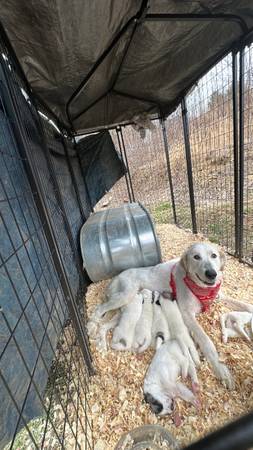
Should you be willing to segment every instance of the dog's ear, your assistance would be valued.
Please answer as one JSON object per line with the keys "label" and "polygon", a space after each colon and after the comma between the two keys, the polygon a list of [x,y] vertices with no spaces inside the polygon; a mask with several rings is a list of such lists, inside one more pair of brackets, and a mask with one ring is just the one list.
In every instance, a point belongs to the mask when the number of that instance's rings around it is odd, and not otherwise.
{"label": "dog's ear", "polygon": [[220,270],[223,271],[225,266],[226,261],[226,257],[225,253],[221,250],[219,250],[219,253],[221,265]]}
{"label": "dog's ear", "polygon": [[188,270],[188,263],[187,252],[185,252],[182,256],[180,260],[180,263],[183,268],[187,274]]}

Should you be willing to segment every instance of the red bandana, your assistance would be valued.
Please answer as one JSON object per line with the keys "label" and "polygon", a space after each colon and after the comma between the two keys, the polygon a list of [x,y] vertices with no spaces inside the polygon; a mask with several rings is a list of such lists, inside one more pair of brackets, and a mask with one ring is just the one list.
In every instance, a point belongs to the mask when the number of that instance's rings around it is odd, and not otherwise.
{"label": "red bandana", "polygon": [[[202,287],[199,286],[186,275],[184,278],[184,281],[186,285],[194,295],[199,301],[201,304],[202,308],[202,312],[204,312],[208,310],[210,306],[216,298],[218,294],[221,284],[221,282],[214,286]],[[170,277],[170,285],[172,292],[172,300],[176,300],[176,285],[174,276],[173,271],[176,264],[175,264],[172,269]]]}

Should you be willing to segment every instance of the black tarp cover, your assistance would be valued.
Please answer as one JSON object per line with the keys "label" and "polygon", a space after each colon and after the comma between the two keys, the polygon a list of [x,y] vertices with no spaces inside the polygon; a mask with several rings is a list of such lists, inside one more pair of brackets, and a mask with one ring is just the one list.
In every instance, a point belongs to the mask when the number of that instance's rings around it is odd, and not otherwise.
{"label": "black tarp cover", "polygon": [[104,196],[106,192],[110,190],[117,180],[125,174],[126,170],[125,166],[120,156],[116,150],[109,132],[105,131],[97,134],[88,136],[78,141],[76,145],[77,151],[78,152],[82,169],[82,174],[89,193],[90,202],[93,208],[99,200]]}
{"label": "black tarp cover", "polygon": [[[133,19],[146,3],[140,0],[35,0],[31,1],[9,0],[1,0],[0,18],[15,50],[24,71],[34,91],[67,127],[73,123],[76,133],[130,121],[135,114],[146,111],[156,114],[160,112],[167,114],[171,111],[182,95],[200,76],[209,67],[241,37],[247,32],[234,22],[151,22],[143,20],[138,22],[134,34],[132,34],[136,23]],[[249,0],[204,0],[200,1],[164,0],[150,0],[148,13],[238,14],[246,23],[248,28],[253,27],[253,2]],[[125,31],[101,64],[96,66],[98,60],[122,29]],[[86,77],[86,82],[80,92],[69,105],[69,119],[66,107],[74,92]],[[139,99],[126,97],[124,93]],[[128,50],[122,62],[126,49]]]}

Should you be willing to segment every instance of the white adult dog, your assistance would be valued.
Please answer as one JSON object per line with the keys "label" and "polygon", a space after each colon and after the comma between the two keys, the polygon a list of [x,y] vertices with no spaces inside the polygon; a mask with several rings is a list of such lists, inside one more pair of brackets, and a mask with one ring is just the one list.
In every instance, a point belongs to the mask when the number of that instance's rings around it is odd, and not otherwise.
{"label": "white adult dog", "polygon": [[[196,344],[198,344],[202,352],[209,362],[218,378],[222,380],[229,389],[234,387],[233,379],[227,366],[219,361],[219,356],[213,343],[199,324],[196,317],[202,310],[206,310],[218,295],[225,262],[225,255],[212,244],[202,242],[194,244],[187,249],[182,257],[152,267],[129,269],[116,276],[109,285],[106,293],[107,301],[97,307],[91,318],[90,326],[95,326],[107,311],[118,309],[132,301],[138,292],[144,289],[154,290],[164,293],[172,299],[176,299],[178,305],[184,321]],[[177,340],[184,354],[188,350],[197,366],[196,354],[192,352],[192,340],[186,334],[182,337],[180,328],[174,326],[170,337]],[[253,312],[253,305],[227,298],[223,298],[223,302],[237,310]]]}

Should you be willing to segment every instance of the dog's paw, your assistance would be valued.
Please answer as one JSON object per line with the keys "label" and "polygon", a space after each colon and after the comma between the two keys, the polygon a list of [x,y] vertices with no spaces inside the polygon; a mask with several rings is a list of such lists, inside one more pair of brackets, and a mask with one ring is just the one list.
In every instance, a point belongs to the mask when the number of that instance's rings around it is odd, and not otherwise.
{"label": "dog's paw", "polygon": [[178,427],[182,424],[182,418],[178,411],[175,411],[172,417],[173,421],[175,426]]}
{"label": "dog's paw", "polygon": [[151,302],[152,300],[152,291],[151,291],[147,289],[143,289],[141,292],[142,297],[144,301],[144,302],[149,301]]}
{"label": "dog's paw", "polygon": [[193,361],[196,367],[200,367],[200,360],[198,352],[192,339],[184,335],[180,335],[176,337],[176,338],[184,355],[189,361]]}
{"label": "dog's paw", "polygon": [[196,397],[194,401],[193,400],[193,404],[196,409],[198,414],[200,414],[202,405],[200,399]]}
{"label": "dog's paw", "polygon": [[139,354],[144,352],[145,351],[146,351],[150,344],[148,342],[144,342],[144,344],[137,349],[137,353],[139,353]]}
{"label": "dog's paw", "polygon": [[135,341],[132,346],[132,350],[138,353],[141,353],[140,349],[141,349],[144,344],[145,340],[143,342],[143,340],[141,341]]}
{"label": "dog's paw", "polygon": [[230,390],[234,389],[235,385],[233,378],[228,368],[225,364],[221,363],[220,362],[216,369],[216,374],[219,379],[223,382],[226,387]]}
{"label": "dog's paw", "polygon": [[149,335],[141,335],[137,337],[137,338],[132,345],[132,347],[137,353],[141,353],[145,351],[151,344],[151,335],[147,334]]}
{"label": "dog's paw", "polygon": [[120,351],[126,351],[130,349],[126,346],[127,345],[121,342],[113,342],[111,343],[111,347],[113,350]]}
{"label": "dog's paw", "polygon": [[195,395],[199,393],[200,391],[200,387],[198,383],[196,382],[192,382],[192,391],[194,394]]}
{"label": "dog's paw", "polygon": [[226,332],[222,333],[222,342],[225,344],[227,344],[228,340],[228,337]]}

